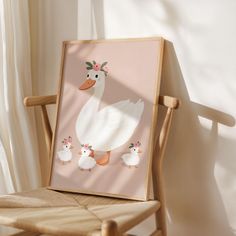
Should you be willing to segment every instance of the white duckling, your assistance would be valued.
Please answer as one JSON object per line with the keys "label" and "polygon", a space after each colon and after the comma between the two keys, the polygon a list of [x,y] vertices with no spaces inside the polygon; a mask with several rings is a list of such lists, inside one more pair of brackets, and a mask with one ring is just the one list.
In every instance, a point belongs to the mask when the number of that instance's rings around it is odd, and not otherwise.
{"label": "white duckling", "polygon": [[87,170],[91,171],[96,165],[96,160],[94,158],[94,152],[92,148],[93,147],[88,144],[82,144],[81,147],[82,145],[81,151],[78,153],[81,155],[78,161],[78,165],[81,170]]}
{"label": "white duckling", "polygon": [[58,151],[57,154],[60,161],[64,164],[67,162],[70,162],[72,159],[72,154],[71,149],[73,148],[72,143],[72,139],[69,135],[68,139],[65,139],[62,141],[63,145],[63,150]]}
{"label": "white duckling", "polygon": [[128,167],[132,167],[133,166],[138,167],[138,166],[140,162],[140,157],[139,155],[141,152],[140,148],[141,144],[139,141],[138,142],[134,144],[135,143],[131,143],[129,147],[130,151],[130,153],[123,154],[121,157],[122,161],[123,159],[124,164],[128,166]]}

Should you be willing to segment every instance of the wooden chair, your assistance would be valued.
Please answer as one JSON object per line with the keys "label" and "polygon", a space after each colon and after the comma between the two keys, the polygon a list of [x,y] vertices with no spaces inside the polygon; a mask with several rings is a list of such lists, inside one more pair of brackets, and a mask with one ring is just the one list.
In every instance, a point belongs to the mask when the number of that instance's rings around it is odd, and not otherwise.
{"label": "wooden chair", "polygon": [[[113,198],[80,194],[61,192],[50,190],[43,188],[26,192],[5,195],[0,197],[0,224],[22,229],[27,231],[52,235],[92,235],[113,236],[124,235],[129,236],[126,232],[153,214],[156,214],[156,219],[157,229],[150,235],[155,236],[166,236],[165,196],[163,190],[163,181],[162,166],[164,153],[171,124],[172,117],[174,109],[178,108],[180,103],[178,99],[167,96],[159,96],[159,104],[167,108],[165,118],[160,131],[159,139],[157,139],[155,153],[157,154],[153,161],[154,200],[144,202],[138,201],[118,199]],[[46,105],[55,104],[57,99],[56,95],[44,96],[26,97],[24,101],[25,106],[41,106],[44,129],[47,147],[50,151],[52,140],[52,130],[49,121]]]}

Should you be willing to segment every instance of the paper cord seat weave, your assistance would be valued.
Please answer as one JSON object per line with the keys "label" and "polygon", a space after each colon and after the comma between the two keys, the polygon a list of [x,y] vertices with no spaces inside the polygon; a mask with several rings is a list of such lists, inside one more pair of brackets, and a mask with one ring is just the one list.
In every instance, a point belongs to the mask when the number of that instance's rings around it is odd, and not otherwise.
{"label": "paper cord seat weave", "polygon": [[33,232],[37,232],[54,235],[78,235],[99,235],[102,222],[112,218],[117,224],[119,232],[125,232],[150,215],[160,207],[160,203],[156,201],[141,202],[129,200],[117,199],[106,197],[94,196],[90,196],[82,194],[63,193],[43,188],[40,189],[13,194],[5,195],[0,197],[0,218],[1,224],[22,229]]}

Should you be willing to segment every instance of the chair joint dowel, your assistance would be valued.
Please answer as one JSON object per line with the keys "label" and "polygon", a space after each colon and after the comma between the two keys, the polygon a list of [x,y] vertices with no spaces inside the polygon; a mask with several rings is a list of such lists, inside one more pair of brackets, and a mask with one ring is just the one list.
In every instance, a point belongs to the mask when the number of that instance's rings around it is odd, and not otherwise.
{"label": "chair joint dowel", "polygon": [[168,96],[159,96],[159,100],[158,102],[159,104],[164,106],[168,108],[177,109],[179,108],[180,104],[180,100],[174,97]]}

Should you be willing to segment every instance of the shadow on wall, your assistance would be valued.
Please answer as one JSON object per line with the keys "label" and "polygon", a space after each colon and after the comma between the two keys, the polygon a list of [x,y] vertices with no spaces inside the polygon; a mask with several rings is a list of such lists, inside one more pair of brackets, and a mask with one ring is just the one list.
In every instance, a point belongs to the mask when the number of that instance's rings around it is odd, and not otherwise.
{"label": "shadow on wall", "polygon": [[[220,147],[223,146],[231,151],[227,157],[223,155],[224,160],[222,164],[227,170],[232,171],[236,169],[233,153],[235,153],[235,141],[219,136],[218,131],[218,124],[221,124],[232,127],[236,124],[233,117],[227,114],[193,102],[190,99],[172,43],[166,41],[165,46],[163,72],[161,90],[161,94],[167,94],[180,98],[182,102],[182,106],[175,114],[166,152],[166,161],[164,167],[166,192],[168,213],[169,231],[170,235],[212,236],[218,235],[231,236],[235,235],[229,225],[225,209],[220,192],[219,192],[214,174],[215,164],[221,161],[216,159],[220,154]],[[199,117],[203,117],[211,121],[212,125],[210,130],[203,127],[200,122]],[[160,115],[161,120],[163,115],[161,110]]]}

